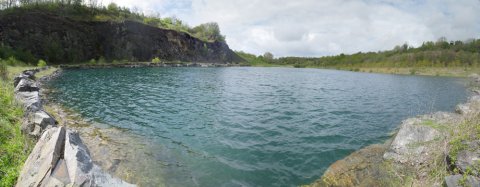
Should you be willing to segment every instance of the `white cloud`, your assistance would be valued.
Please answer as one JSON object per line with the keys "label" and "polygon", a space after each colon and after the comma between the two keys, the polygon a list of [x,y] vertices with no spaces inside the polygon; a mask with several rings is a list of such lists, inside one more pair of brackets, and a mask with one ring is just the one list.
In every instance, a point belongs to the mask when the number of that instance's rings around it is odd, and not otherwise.
{"label": "white cloud", "polygon": [[262,54],[268,50],[277,56],[319,56],[343,53],[354,53],[360,51],[374,51],[390,49],[394,46],[406,42],[417,47],[425,40],[435,40],[443,35],[451,40],[464,40],[470,38],[480,38],[480,0],[426,0],[422,1],[410,0],[403,1],[385,0],[366,0],[362,1],[344,0],[244,0],[229,1],[221,0],[146,0],[142,1],[128,0],[114,1],[121,5],[130,7],[135,6],[147,12],[159,12],[163,16],[170,16],[174,15],[192,25],[213,21],[219,23],[222,31],[227,37],[227,42],[232,49],[245,51],[256,54]]}

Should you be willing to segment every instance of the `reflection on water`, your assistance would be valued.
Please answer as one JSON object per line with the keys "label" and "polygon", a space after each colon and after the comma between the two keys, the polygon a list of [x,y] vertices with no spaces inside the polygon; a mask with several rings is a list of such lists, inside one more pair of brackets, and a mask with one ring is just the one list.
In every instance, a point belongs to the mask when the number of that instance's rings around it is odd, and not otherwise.
{"label": "reflection on water", "polygon": [[[100,148],[93,151],[93,155],[110,155],[108,163],[120,175],[138,182],[146,186],[166,185],[171,186],[292,186],[313,182],[333,162],[364,146],[385,140],[390,132],[406,117],[438,110],[451,111],[456,104],[465,100],[466,94],[462,79],[432,77],[387,75],[311,69],[271,68],[155,68],[70,70],[51,84],[55,91],[48,95],[55,101],[78,112],[89,122],[109,125],[93,125],[109,136],[110,141],[90,140],[92,146],[114,148]],[[92,130],[93,138],[101,137]]]}

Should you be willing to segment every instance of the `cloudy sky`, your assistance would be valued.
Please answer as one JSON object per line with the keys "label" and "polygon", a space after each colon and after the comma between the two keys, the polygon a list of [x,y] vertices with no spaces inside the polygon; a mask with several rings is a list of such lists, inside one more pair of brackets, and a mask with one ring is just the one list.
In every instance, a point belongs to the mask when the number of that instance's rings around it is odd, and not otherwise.
{"label": "cloudy sky", "polygon": [[436,40],[443,36],[450,40],[465,40],[471,38],[480,38],[480,0],[314,0],[171,0],[102,0],[106,4],[112,1],[122,6],[138,9],[148,14],[159,13],[162,17],[175,16],[193,26],[207,22],[217,22],[226,38],[230,48],[256,54],[262,54],[267,51],[271,52],[276,56],[318,56],[333,55],[343,53],[355,53],[359,51],[375,51],[391,49],[395,46],[406,42],[413,46],[419,46],[424,41]]}

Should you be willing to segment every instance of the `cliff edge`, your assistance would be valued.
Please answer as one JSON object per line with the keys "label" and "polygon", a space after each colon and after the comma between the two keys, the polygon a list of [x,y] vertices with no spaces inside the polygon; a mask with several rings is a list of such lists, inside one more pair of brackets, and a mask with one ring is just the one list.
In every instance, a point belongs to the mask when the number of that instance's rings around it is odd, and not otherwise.
{"label": "cliff edge", "polygon": [[43,59],[52,64],[65,64],[75,62],[84,62],[94,59],[104,58],[108,60],[149,61],[156,57],[164,60],[175,61],[222,63],[243,62],[244,60],[233,52],[226,43],[218,41],[212,42],[204,41],[194,37],[187,33],[166,29],[159,28],[135,21],[98,21],[75,19],[68,15],[64,15],[60,12],[49,11],[13,9],[9,11],[5,11],[0,14],[0,46],[9,48],[16,51],[21,51],[26,58],[35,59]]}

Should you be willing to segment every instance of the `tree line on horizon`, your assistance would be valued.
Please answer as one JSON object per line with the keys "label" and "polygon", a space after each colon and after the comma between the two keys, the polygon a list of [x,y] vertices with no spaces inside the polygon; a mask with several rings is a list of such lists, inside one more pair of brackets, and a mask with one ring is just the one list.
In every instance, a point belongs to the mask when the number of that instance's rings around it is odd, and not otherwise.
{"label": "tree line on horizon", "polygon": [[397,45],[391,50],[375,52],[360,52],[348,55],[342,53],[338,55],[319,57],[286,57],[274,58],[272,53],[267,52],[263,55],[257,56],[240,51],[236,52],[252,64],[281,65],[292,65],[295,67],[317,67],[340,68],[382,67],[471,67],[480,67],[480,39],[469,39],[465,41],[448,41],[444,36],[435,41],[430,41],[424,42],[420,47],[413,47],[406,43],[402,45]]}
{"label": "tree line on horizon", "polygon": [[192,27],[174,16],[170,17],[161,17],[160,12],[153,15],[146,15],[137,8],[132,8],[122,7],[113,2],[105,6],[98,0],[0,0],[0,9],[3,12],[19,11],[23,10],[30,11],[47,11],[57,13],[77,19],[99,21],[115,21],[119,22],[128,20],[140,22],[152,26],[165,29],[169,29],[187,33],[196,38],[209,42],[225,42],[225,36],[222,35],[218,24],[214,22],[205,23],[194,27]]}

